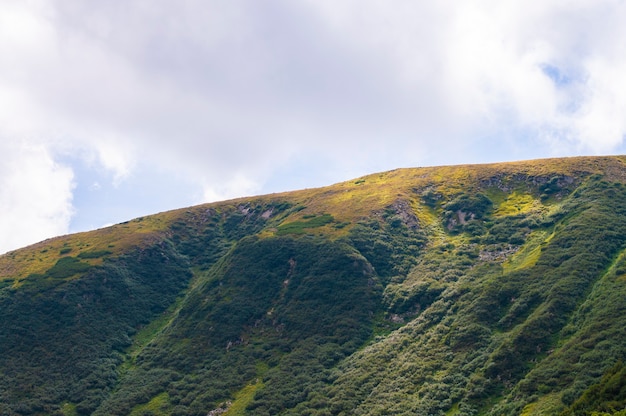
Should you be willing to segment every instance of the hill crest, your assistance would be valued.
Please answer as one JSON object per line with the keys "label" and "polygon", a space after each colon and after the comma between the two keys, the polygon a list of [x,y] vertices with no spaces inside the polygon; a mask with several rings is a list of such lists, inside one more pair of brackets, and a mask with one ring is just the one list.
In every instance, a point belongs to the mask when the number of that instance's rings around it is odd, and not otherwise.
{"label": "hill crest", "polygon": [[1,415],[131,414],[322,415],[372,414],[527,415],[621,414],[626,406],[626,218],[626,157],[611,156],[537,160],[496,164],[409,168],[378,173],[325,187],[204,204],[134,219],[111,227],[47,240],[0,256],[0,322],[0,410]]}

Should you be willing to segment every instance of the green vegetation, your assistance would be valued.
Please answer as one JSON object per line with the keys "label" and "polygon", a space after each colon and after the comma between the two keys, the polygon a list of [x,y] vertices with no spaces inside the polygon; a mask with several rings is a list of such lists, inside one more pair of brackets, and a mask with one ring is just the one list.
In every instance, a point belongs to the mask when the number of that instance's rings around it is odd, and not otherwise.
{"label": "green vegetation", "polygon": [[137,219],[110,228],[57,238],[0,257],[0,415],[389,415],[622,415],[626,414],[626,202],[626,168],[622,157],[561,159],[507,164],[395,170],[320,189],[208,204]]}
{"label": "green vegetation", "polygon": [[[86,270],[80,278],[60,282],[54,286],[28,284],[16,289],[6,287],[0,293],[0,308],[4,324],[0,326],[0,366],[3,376],[0,380],[0,414],[52,414],[63,409],[66,413],[91,414],[115,386],[117,375],[116,367],[121,363],[123,351],[129,346],[137,328],[150,322],[171,304],[189,279],[188,265],[185,260],[174,252],[171,245],[160,243],[148,249],[121,257],[102,266]],[[69,257],[58,260],[63,265],[52,267],[53,276],[43,275],[44,280],[66,276],[76,271],[77,259],[69,261],[70,266],[64,265]]]}
{"label": "green vegetation", "polygon": [[234,395],[234,401],[230,405],[227,412],[225,412],[225,416],[241,416],[246,415],[246,409],[253,400],[255,395],[256,391],[263,388],[264,384],[261,380],[257,380],[254,384],[250,384],[246,386]]}
{"label": "green vegetation", "polygon": [[112,252],[108,250],[99,250],[97,251],[85,251],[78,254],[77,257],[83,259],[92,259],[99,258],[113,254],[112,253]]}
{"label": "green vegetation", "polygon": [[614,366],[610,368],[604,373],[600,382],[589,387],[583,393],[567,410],[561,413],[561,416],[565,416],[581,414],[588,414],[594,412],[611,415],[626,414],[626,368],[620,359]]}
{"label": "green vegetation", "polygon": [[276,235],[296,234],[303,234],[307,232],[307,230],[320,227],[333,222],[334,218],[329,214],[325,214],[318,216],[304,216],[305,221],[295,221],[279,225]]}
{"label": "green vegetation", "polygon": [[53,267],[46,272],[46,274],[48,277],[60,279],[69,277],[74,275],[78,273],[84,272],[90,268],[89,264],[82,262],[77,258],[71,257],[61,257]]}

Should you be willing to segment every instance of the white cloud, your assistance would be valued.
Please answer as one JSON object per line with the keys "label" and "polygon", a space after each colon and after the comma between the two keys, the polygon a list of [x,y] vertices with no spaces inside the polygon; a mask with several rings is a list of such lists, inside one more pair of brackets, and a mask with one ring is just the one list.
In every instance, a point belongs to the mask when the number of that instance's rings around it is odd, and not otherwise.
{"label": "white cloud", "polygon": [[219,185],[209,184],[204,184],[203,201],[210,202],[234,198],[246,195],[253,195],[259,191],[260,185],[259,183],[251,179],[246,175],[235,175],[231,180]]}
{"label": "white cloud", "polygon": [[[388,3],[376,1],[356,2],[311,1],[310,5],[329,21],[338,38],[348,39],[359,47],[387,59],[387,69],[408,88],[423,98],[414,118],[426,124],[435,122],[430,131],[444,138],[459,137],[464,143],[474,133],[491,129],[495,132],[523,130],[543,140],[548,149],[558,147],[557,143],[577,152],[609,152],[622,143],[626,131],[623,102],[625,98],[623,77],[626,46],[626,4],[616,1],[583,1],[571,2],[558,0],[539,2],[477,0],[462,2],[395,2],[391,8]],[[545,72],[546,67],[559,72],[561,79],[555,80]],[[466,134],[451,134],[450,124]]]}
{"label": "white cloud", "polygon": [[[626,55],[617,58],[620,60],[608,62],[604,59],[592,59],[586,63],[590,76],[587,82],[586,96],[573,122],[580,141],[596,152],[609,152],[624,141],[626,132],[626,81],[623,76],[626,72]],[[623,50],[626,51],[626,44]]]}
{"label": "white cloud", "polygon": [[[358,174],[403,166],[611,152],[623,145],[626,128],[626,4],[618,0],[549,0],[538,2],[481,0],[451,1],[310,0],[305,2],[236,0],[227,2],[195,0],[173,3],[165,0],[86,3],[72,0],[30,1],[7,0],[0,4],[0,99],[0,133],[5,143],[24,143],[44,151],[52,162],[61,155],[83,160],[87,166],[108,172],[97,180],[148,182],[151,178],[137,179],[142,167],[157,167],[194,184],[206,201],[280,189],[281,183],[299,187],[320,184],[319,178],[337,181]],[[12,177],[6,161],[19,157],[34,157],[30,152],[0,153],[4,177]]]}
{"label": "white cloud", "polygon": [[0,169],[0,234],[3,238],[0,242],[0,253],[57,235],[67,233],[72,212],[73,171],[67,167],[56,164],[51,156],[43,147],[24,145],[18,147],[6,145],[4,140],[0,146],[3,159]]}

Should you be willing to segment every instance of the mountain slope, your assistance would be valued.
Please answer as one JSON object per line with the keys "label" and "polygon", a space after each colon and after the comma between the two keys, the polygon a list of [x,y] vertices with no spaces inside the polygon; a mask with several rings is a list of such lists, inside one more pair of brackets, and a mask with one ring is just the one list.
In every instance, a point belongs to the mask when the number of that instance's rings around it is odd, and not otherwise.
{"label": "mountain slope", "polygon": [[136,219],[110,228],[50,240],[0,256],[0,414],[122,414],[235,415],[434,414],[449,415],[622,414],[626,405],[626,206],[626,157],[589,157],[496,164],[403,169],[377,174],[323,188],[213,203]]}

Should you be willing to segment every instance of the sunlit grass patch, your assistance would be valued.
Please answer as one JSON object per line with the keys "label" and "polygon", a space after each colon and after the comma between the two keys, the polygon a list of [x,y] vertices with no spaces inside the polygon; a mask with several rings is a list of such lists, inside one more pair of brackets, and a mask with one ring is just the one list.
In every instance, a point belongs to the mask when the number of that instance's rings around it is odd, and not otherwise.
{"label": "sunlit grass patch", "polygon": [[169,400],[169,396],[167,392],[164,392],[151,399],[148,403],[141,405],[137,406],[131,411],[130,416],[140,416],[149,414],[155,416],[165,416],[171,414]]}
{"label": "sunlit grass patch", "polygon": [[263,383],[259,377],[254,384],[250,384],[246,386],[239,391],[235,395],[235,399],[232,403],[228,409],[224,414],[226,416],[242,416],[246,415],[246,408],[252,401],[257,390],[263,387]]}
{"label": "sunlit grass patch", "polygon": [[553,393],[554,394],[548,394],[539,398],[536,402],[531,403],[524,407],[520,416],[540,416],[550,414],[558,414],[563,407],[560,396],[561,395]]}
{"label": "sunlit grass patch", "polygon": [[129,247],[138,246],[155,234],[162,231],[181,214],[180,210],[140,218],[101,229],[53,238],[0,256],[0,279],[13,279],[17,288],[22,280],[31,274],[42,274],[53,267],[61,257],[74,256],[91,266],[101,265],[104,258],[118,255],[126,251]]}
{"label": "sunlit grass patch", "polygon": [[64,403],[61,408],[61,411],[64,416],[77,416],[78,414],[76,407],[76,405],[68,402]]}
{"label": "sunlit grass patch", "polygon": [[329,214],[323,214],[319,216],[304,216],[302,221],[295,221],[282,224],[278,227],[276,234],[278,235],[295,234],[304,234],[310,229],[322,227],[330,223],[334,222],[333,216]]}
{"label": "sunlit grass patch", "polygon": [[505,273],[508,273],[512,271],[534,266],[540,257],[541,253],[541,245],[550,238],[548,231],[534,231],[528,238],[526,243],[511,257],[504,262],[502,266]]}
{"label": "sunlit grass patch", "polygon": [[494,217],[516,215],[521,214],[540,209],[542,204],[530,194],[523,194],[516,192],[514,192],[507,196],[498,206],[494,212]]}

